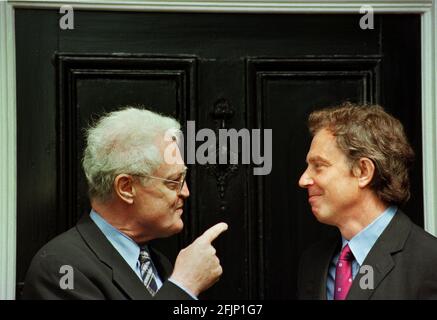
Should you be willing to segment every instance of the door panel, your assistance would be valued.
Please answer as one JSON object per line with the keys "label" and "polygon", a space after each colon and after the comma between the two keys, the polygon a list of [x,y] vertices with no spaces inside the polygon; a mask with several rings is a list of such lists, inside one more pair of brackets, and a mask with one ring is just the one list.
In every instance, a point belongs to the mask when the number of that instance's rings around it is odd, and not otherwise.
{"label": "door panel", "polygon": [[[149,109],[175,117],[182,123],[186,122],[190,113],[195,107],[194,93],[195,89],[194,79],[196,63],[196,58],[175,58],[128,56],[121,57],[109,56],[82,56],[57,54],[55,58],[57,62],[59,91],[60,96],[58,114],[58,149],[59,153],[58,172],[59,182],[58,193],[58,228],[64,230],[73,225],[83,215],[89,213],[90,207],[87,195],[87,184],[81,165],[81,160],[84,148],[84,130],[101,115],[124,106],[150,106]],[[165,251],[174,259],[181,245],[174,236],[171,241],[165,241]],[[190,229],[189,223],[183,234],[187,235]]]}
{"label": "door panel", "polygon": [[[320,226],[312,215],[299,213],[310,212],[306,191],[300,189],[296,183],[306,166],[305,157],[311,141],[306,124],[306,119],[315,108],[327,106],[345,101],[369,103],[378,101],[378,89],[380,57],[369,57],[358,59],[347,59],[336,57],[325,57],[288,60],[280,59],[261,60],[256,58],[248,61],[248,79],[249,105],[255,106],[255,127],[273,128],[273,166],[271,174],[260,179],[264,203],[254,209],[258,214],[258,220],[262,221],[262,228],[265,239],[261,244],[264,256],[261,262],[264,278],[263,295],[267,298],[286,297],[290,295],[290,287],[295,288],[299,255],[308,243],[332,233],[329,227]],[[287,250],[287,254],[281,254],[281,250]],[[259,195],[255,191],[254,198]],[[284,282],[289,285],[284,287]]]}

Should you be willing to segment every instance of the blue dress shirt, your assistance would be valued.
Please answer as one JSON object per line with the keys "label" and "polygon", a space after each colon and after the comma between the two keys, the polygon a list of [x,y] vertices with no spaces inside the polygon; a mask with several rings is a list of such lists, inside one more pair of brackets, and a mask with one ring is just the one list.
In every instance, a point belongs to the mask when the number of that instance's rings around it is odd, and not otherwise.
{"label": "blue dress shirt", "polygon": [[[140,252],[140,248],[137,243],[114,227],[110,224],[102,217],[98,213],[91,209],[90,217],[112,245],[131,268],[136,274],[142,282],[139,257]],[[159,290],[163,284],[152,261],[152,265],[158,289]],[[195,296],[182,286],[178,283],[172,279],[167,279],[189,294],[192,298],[197,300],[197,297]],[[145,250],[148,250],[147,245]]]}
{"label": "blue dress shirt", "polygon": [[[355,258],[352,263],[352,275],[354,279],[368,254],[377,240],[393,218],[397,210],[397,206],[390,206],[377,218],[374,221],[348,241],[342,237],[342,249],[348,244]],[[331,261],[328,272],[326,288],[327,290],[327,300],[333,300],[335,283],[336,266],[340,253],[340,252],[338,252]]]}

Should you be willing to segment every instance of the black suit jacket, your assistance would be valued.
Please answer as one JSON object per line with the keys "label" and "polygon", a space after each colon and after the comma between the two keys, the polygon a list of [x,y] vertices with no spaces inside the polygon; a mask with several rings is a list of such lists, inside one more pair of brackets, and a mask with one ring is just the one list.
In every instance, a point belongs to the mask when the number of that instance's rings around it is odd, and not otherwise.
{"label": "black suit jacket", "polygon": [[[146,300],[152,298],[139,278],[112,245],[88,215],[80,220],[76,226],[52,240],[38,252],[32,261],[26,277],[22,298],[27,299],[137,299]],[[169,281],[167,279],[172,271],[172,266],[166,257],[152,248],[151,257],[160,277],[163,281],[163,285],[153,299],[193,299],[187,293]],[[61,277],[65,275],[59,271],[64,264],[73,267],[73,289],[62,289],[60,283]]]}
{"label": "black suit jacket", "polygon": [[[405,214],[398,210],[392,220],[371,249],[363,264],[373,268],[374,276],[374,289],[361,289],[360,280],[364,276],[363,283],[371,274],[367,272],[357,274],[348,293],[347,299],[351,300],[364,299],[437,299],[437,239],[413,223]],[[329,264],[333,257],[340,249],[341,238],[337,235],[332,241],[326,241],[318,243],[306,251],[300,260],[298,284],[298,298],[303,299],[315,299],[322,300],[326,299],[326,287]]]}

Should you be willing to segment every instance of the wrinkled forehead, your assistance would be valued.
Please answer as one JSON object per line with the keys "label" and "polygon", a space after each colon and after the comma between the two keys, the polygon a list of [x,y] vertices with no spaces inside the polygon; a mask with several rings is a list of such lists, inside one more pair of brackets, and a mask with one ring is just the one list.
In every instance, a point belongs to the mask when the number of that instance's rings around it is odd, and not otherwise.
{"label": "wrinkled forehead", "polygon": [[165,141],[164,139],[160,139],[157,144],[161,154],[163,160],[160,166],[157,171],[163,174],[170,175],[181,173],[186,170],[186,166],[184,161],[180,150],[177,141]]}

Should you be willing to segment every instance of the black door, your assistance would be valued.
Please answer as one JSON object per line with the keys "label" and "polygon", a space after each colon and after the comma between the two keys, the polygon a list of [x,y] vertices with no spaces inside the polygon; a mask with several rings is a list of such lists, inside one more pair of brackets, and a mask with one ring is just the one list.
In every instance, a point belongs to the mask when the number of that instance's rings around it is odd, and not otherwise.
{"label": "black door", "polygon": [[272,170],[268,176],[254,176],[252,165],[190,165],[189,186],[192,192],[184,215],[185,229],[181,234],[157,243],[171,257],[215,222],[226,221],[231,228],[215,242],[224,270],[222,279],[201,297],[208,299],[253,299],[294,299],[298,258],[306,246],[333,231],[315,221],[307,204],[306,193],[296,185],[305,167],[305,157],[311,140],[306,128],[306,117],[312,110],[344,101],[379,103],[402,120],[417,154],[416,164],[412,172],[412,197],[405,209],[416,223],[423,225],[422,202],[420,67],[420,17],[416,15],[376,15],[374,29],[360,30],[358,15],[217,14],[185,13],[142,13],[75,11],[73,30],[60,30],[58,11],[18,9],[16,13],[18,136],[18,228],[17,281],[20,288],[32,257],[44,243],[73,225],[80,216],[89,212],[85,181],[80,164],[83,147],[83,128],[102,113],[127,105],[141,105],[178,118],[185,127],[188,120],[194,120],[197,128],[272,129],[272,143],[264,148],[272,147]]}

